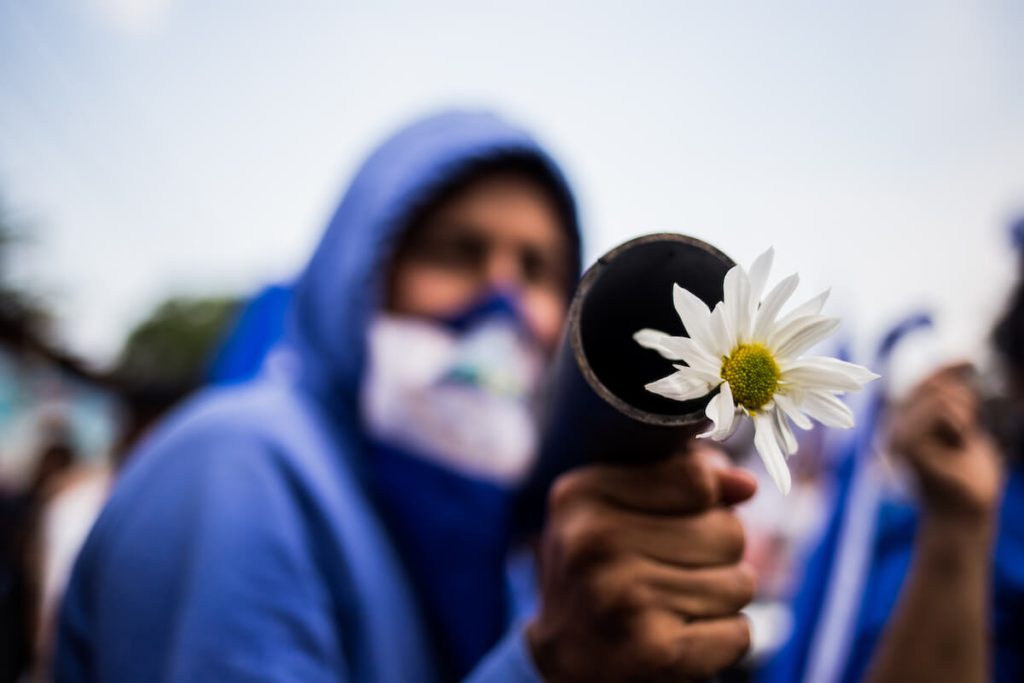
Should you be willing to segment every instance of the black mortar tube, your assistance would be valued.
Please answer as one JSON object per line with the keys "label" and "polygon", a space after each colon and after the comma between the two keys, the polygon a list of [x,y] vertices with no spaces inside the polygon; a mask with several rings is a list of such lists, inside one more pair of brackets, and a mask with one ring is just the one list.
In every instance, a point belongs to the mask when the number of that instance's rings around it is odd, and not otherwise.
{"label": "black mortar tube", "polygon": [[539,530],[549,487],[558,476],[574,467],[597,462],[623,464],[651,462],[669,456],[706,425],[705,408],[710,397],[684,402],[673,401],[648,392],[643,385],[674,372],[671,362],[637,344],[631,336],[639,329],[651,328],[682,336],[687,334],[673,306],[673,284],[680,284],[712,307],[723,298],[724,275],[735,263],[723,252],[701,240],[680,234],[662,233],[635,238],[609,251],[586,271],[575,292],[545,395],[540,447],[536,464],[520,496],[519,518],[526,533]]}

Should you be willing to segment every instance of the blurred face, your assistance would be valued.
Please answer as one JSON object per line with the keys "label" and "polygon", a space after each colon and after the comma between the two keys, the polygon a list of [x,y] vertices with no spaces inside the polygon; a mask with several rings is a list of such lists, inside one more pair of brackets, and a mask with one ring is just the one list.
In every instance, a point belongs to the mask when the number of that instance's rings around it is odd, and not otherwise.
{"label": "blurred face", "polygon": [[491,175],[471,183],[468,187],[427,214],[419,224],[412,227],[399,248],[392,268],[387,306],[391,312],[436,318],[444,318],[458,313],[488,293],[498,290],[517,292],[523,317],[538,340],[549,350],[554,348],[566,313],[566,293],[569,280],[570,248],[555,206],[545,191],[528,179],[514,175]]}

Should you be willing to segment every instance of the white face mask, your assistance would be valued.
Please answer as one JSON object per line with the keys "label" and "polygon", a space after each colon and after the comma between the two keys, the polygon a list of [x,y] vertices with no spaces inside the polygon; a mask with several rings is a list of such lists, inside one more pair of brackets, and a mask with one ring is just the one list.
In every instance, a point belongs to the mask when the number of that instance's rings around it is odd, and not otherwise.
{"label": "white face mask", "polygon": [[441,466],[469,476],[511,486],[523,480],[535,456],[539,429],[532,404],[544,365],[545,355],[539,345],[508,315],[494,315],[482,319],[463,332],[456,332],[447,326],[424,319],[380,313],[371,324],[368,337],[368,370],[361,389],[361,408],[368,431],[374,439],[413,452]]}

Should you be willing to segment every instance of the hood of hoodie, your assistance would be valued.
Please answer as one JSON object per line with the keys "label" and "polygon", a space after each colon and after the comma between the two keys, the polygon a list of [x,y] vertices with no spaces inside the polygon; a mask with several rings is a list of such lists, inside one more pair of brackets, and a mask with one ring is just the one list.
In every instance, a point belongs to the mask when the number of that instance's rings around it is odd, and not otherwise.
{"label": "hood of hoodie", "polygon": [[479,164],[508,157],[536,161],[566,214],[566,229],[573,247],[574,273],[579,273],[580,234],[574,199],[560,167],[529,133],[492,113],[480,111],[450,111],[423,118],[400,130],[376,149],[361,166],[341,200],[308,265],[297,280],[287,319],[286,340],[299,357],[303,381],[337,410],[355,411],[366,355],[366,334],[371,318],[382,304],[386,268],[398,239],[415,211],[465,172]]}

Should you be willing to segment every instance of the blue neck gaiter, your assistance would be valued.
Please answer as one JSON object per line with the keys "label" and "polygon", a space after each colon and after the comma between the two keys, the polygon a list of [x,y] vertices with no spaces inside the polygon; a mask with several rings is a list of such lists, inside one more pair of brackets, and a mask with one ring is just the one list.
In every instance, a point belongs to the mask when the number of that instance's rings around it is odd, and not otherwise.
{"label": "blue neck gaiter", "polygon": [[383,518],[390,531],[419,597],[429,631],[441,656],[441,668],[453,681],[462,678],[499,639],[507,622],[504,564],[508,549],[511,496],[509,490],[489,482],[467,477],[398,448],[378,445],[370,463],[371,487]]}
{"label": "blue neck gaiter", "polygon": [[543,354],[525,331],[513,300],[497,294],[444,323],[398,320],[399,328],[385,333],[394,343],[371,337],[371,370],[363,398],[364,413],[374,445],[367,467],[371,492],[414,585],[447,678],[456,680],[465,675],[500,638],[507,624],[505,561],[508,554],[514,493],[534,455],[532,434],[535,424],[529,403]]}

